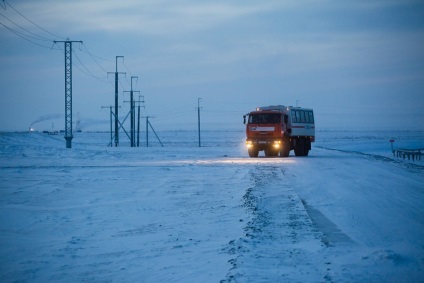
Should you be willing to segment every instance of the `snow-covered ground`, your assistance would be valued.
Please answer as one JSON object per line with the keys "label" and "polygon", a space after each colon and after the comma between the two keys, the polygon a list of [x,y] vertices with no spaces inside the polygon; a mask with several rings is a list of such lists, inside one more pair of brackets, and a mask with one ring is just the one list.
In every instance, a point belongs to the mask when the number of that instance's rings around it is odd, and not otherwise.
{"label": "snow-covered ground", "polygon": [[317,132],[317,141],[308,157],[270,158],[249,158],[244,148],[244,131],[202,132],[202,147],[198,147],[197,132],[158,132],[165,147],[161,147],[151,132],[149,137],[152,147],[146,148],[143,135],[142,147],[130,149],[127,137],[121,135],[121,147],[109,148],[109,133],[75,133],[72,149],[66,149],[63,136],[38,133],[0,133],[0,282],[22,281],[159,282],[424,282],[424,161],[410,161],[392,157],[389,140],[395,139],[394,147],[403,148],[424,148],[424,132]]}

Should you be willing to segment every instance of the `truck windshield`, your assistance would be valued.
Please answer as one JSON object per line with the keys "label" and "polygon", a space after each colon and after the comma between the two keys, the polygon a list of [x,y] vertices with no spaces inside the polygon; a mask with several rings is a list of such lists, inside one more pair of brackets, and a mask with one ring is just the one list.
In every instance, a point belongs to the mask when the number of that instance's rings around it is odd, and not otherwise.
{"label": "truck windshield", "polygon": [[261,114],[253,114],[249,115],[249,124],[280,124],[281,122],[281,114],[273,113],[265,113]]}

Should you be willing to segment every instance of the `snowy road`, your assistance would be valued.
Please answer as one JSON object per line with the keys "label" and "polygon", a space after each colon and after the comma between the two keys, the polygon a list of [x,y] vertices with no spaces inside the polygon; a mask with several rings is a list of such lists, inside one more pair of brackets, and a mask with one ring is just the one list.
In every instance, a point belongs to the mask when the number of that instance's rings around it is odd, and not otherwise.
{"label": "snowy road", "polygon": [[24,142],[17,134],[1,134],[0,179],[0,278],[2,282],[21,281],[49,281],[182,282],[393,282],[419,282],[424,280],[424,168],[422,163],[405,162],[359,151],[334,150],[327,147],[315,147],[307,158],[248,158],[243,146],[160,148],[108,148],[76,143],[72,150],[63,149],[63,139],[41,135],[25,136]]}

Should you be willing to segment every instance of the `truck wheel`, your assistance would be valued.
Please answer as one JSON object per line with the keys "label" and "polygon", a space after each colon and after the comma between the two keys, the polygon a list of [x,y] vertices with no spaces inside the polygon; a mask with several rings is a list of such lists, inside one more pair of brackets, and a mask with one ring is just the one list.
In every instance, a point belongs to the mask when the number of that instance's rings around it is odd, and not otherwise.
{"label": "truck wheel", "polygon": [[258,157],[259,151],[255,149],[251,148],[249,148],[248,151],[249,156],[253,158],[256,157]]}
{"label": "truck wheel", "polygon": [[280,150],[280,157],[288,157],[290,152],[290,141],[287,139],[283,139],[282,146]]}
{"label": "truck wheel", "polygon": [[304,140],[302,139],[298,139],[296,145],[294,149],[296,157],[297,156],[305,156],[309,153],[305,153],[306,149],[306,144]]}
{"label": "truck wheel", "polygon": [[296,148],[294,150],[295,156],[301,156],[301,154],[300,149]]}
{"label": "truck wheel", "polygon": [[304,156],[308,156],[309,151],[311,148],[311,144],[310,140],[306,140],[304,146]]}

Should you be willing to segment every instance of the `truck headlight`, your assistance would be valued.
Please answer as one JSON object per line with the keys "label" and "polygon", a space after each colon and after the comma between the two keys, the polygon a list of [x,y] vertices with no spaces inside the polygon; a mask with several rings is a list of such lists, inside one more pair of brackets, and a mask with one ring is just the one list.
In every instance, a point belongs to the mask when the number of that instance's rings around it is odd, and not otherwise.
{"label": "truck headlight", "polygon": [[281,141],[279,139],[278,141],[274,141],[273,146],[273,147],[278,149],[278,147],[279,149],[281,145]]}
{"label": "truck headlight", "polygon": [[246,144],[247,148],[249,148],[253,147],[253,142],[249,140],[245,142],[247,143]]}

